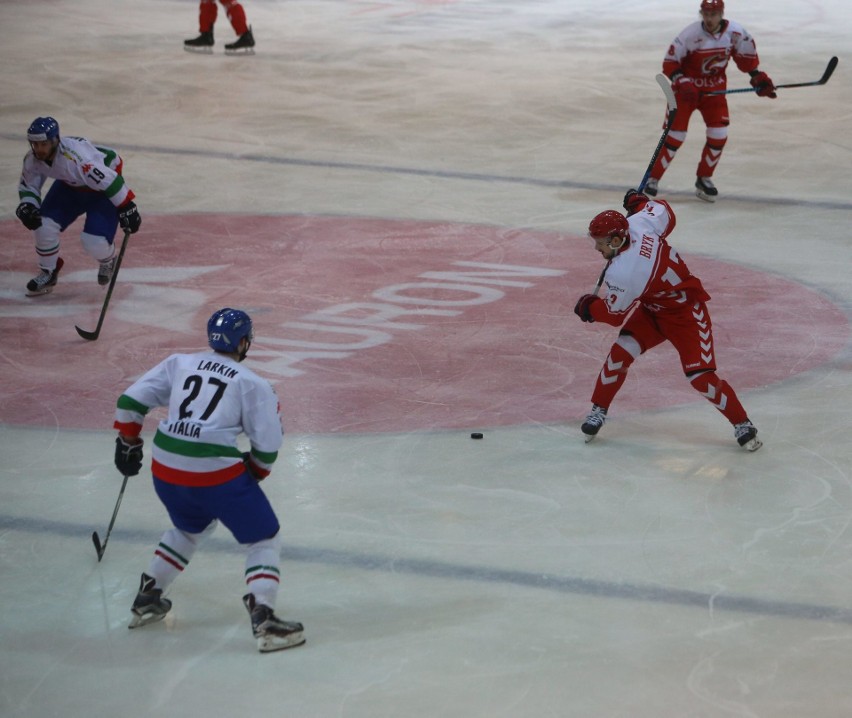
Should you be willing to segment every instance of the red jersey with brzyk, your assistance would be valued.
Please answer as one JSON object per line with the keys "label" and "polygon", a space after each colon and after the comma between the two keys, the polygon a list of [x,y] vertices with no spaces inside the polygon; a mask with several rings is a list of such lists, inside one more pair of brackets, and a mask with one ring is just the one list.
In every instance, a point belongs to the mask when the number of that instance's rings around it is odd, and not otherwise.
{"label": "red jersey with brzyk", "polygon": [[746,74],[758,67],[759,60],[754,40],[741,24],[728,20],[722,20],[722,27],[718,33],[712,34],[705,30],[701,21],[696,22],[686,27],[675,39],[668,49],[663,62],[663,73],[668,77],[679,71],[693,80],[699,90],[722,90],[727,88],[726,68],[730,59],[733,59],[737,67]]}
{"label": "red jersey with brzyk", "polygon": [[648,201],[642,209],[628,218],[630,245],[611,260],[604,277],[605,294],[602,302],[595,302],[590,306],[593,319],[620,327],[636,303],[640,303],[649,311],[661,314],[691,313],[694,303],[709,301],[710,296],[704,289],[699,278],[692,275],[677,252],[665,239],[675,227],[676,218],[669,204],[662,200]]}

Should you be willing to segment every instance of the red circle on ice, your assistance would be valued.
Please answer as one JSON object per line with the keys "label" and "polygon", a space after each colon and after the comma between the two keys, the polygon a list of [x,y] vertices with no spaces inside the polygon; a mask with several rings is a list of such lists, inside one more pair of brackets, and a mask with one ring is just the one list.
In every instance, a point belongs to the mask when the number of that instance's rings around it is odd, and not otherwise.
{"label": "red circle on ice", "polygon": [[[105,293],[96,283],[97,264],[80,249],[76,224],[63,237],[64,267],[52,295],[25,298],[24,284],[35,272],[35,252],[26,251],[28,236],[16,221],[0,222],[6,241],[0,247],[4,265],[2,319],[5,393],[1,417],[6,424],[109,429],[117,396],[139,375],[170,353],[198,351],[206,346],[205,324],[212,311],[228,305],[251,313],[257,335],[247,364],[271,381],[280,396],[285,426],[290,433],[382,432],[576,422],[586,413],[593,384],[617,330],[607,326],[583,324],[572,314],[576,298],[590,290],[601,269],[600,257],[578,236],[484,225],[354,217],[204,215],[146,216],[142,230],[131,238],[100,338],[91,343],[79,339],[73,325],[94,329]],[[719,371],[748,403],[747,390],[776,383],[838,357],[850,339],[846,314],[824,294],[785,278],[704,257],[686,255],[686,261],[710,291]],[[684,381],[675,352],[666,344],[637,361],[616,402],[620,414],[703,400]],[[791,312],[808,322],[790,322]]]}

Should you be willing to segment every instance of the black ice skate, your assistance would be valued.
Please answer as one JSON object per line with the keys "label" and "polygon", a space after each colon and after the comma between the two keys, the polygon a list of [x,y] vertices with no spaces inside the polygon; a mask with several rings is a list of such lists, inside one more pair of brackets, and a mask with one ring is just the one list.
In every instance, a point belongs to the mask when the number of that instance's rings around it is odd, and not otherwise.
{"label": "black ice skate", "polygon": [[234,42],[225,45],[225,54],[254,54],[254,49],[255,43],[251,27],[249,27],[247,31],[243,34]]}
{"label": "black ice skate", "polygon": [[718,191],[711,179],[708,177],[698,177],[695,182],[696,194],[698,198],[710,203],[715,202],[718,194]]}
{"label": "black ice skate", "polygon": [[184,43],[184,49],[188,51],[209,54],[213,53],[214,39],[212,30],[207,32],[201,32],[197,38],[185,40]]}
{"label": "black ice skate", "polygon": [[58,275],[64,263],[63,259],[59,257],[55,269],[51,270],[42,269],[41,272],[27,283],[26,288],[28,296],[36,296],[50,293],[57,282]]}
{"label": "black ice skate", "polygon": [[132,618],[128,628],[132,629],[162,620],[172,607],[171,601],[162,597],[162,590],[154,588],[155,582],[154,578],[144,573],[141,576],[139,591],[131,608]]}
{"label": "black ice skate", "polygon": [[305,643],[302,624],[298,622],[283,621],[278,618],[270,607],[257,603],[253,594],[249,593],[242,598],[251,618],[252,630],[260,652],[270,652],[299,646]]}
{"label": "black ice skate", "polygon": [[115,254],[114,256],[106,260],[101,261],[99,264],[99,268],[97,277],[99,286],[108,285],[113,275],[116,262]]}
{"label": "black ice skate", "polygon": [[734,426],[735,436],[739,445],[746,450],[752,452],[757,450],[762,446],[762,442],[757,437],[758,431],[749,419]]}
{"label": "black ice skate", "polygon": [[585,442],[588,443],[594,439],[601,428],[605,423],[607,410],[593,403],[591,412],[587,416],[581,427],[581,430],[585,436]]}

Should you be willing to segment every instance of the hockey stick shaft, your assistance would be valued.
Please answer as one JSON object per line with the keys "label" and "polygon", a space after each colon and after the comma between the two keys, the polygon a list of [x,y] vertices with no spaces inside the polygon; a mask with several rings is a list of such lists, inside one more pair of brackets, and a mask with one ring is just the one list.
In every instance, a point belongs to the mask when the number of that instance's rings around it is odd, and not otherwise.
{"label": "hockey stick shaft", "polygon": [[98,557],[98,561],[100,562],[105,552],[108,541],[114,525],[129,477],[128,475],[124,475],[123,481],[114,510],[102,545],[96,531],[92,533],[92,538]]}
{"label": "hockey stick shaft", "polygon": [[[637,189],[638,193],[642,193],[648,181],[653,168],[661,152],[667,137],[670,131],[677,112],[677,104],[675,96],[668,78],[662,74],[658,74],[655,79],[662,89],[667,101],[668,113],[662,134],[648,164],[647,168]],[[607,271],[612,260],[609,260],[602,271],[594,288],[592,293],[597,296],[603,283]]]}
{"label": "hockey stick shaft", "polygon": [[114,269],[95,330],[91,331],[82,330],[79,326],[75,326],[77,333],[84,339],[91,341],[96,340],[100,333],[114,287],[116,282],[130,234],[130,230],[125,230],[122,242]]}
{"label": "hockey stick shaft", "polygon": [[[830,59],[826,68],[822,76],[819,80],[807,82],[781,84],[775,85],[775,89],[795,88],[800,87],[817,86],[826,84],[832,75],[838,63],[838,58],[835,56]],[[757,88],[753,87],[741,88],[708,92],[703,94],[712,95],[722,95],[757,92]]]}

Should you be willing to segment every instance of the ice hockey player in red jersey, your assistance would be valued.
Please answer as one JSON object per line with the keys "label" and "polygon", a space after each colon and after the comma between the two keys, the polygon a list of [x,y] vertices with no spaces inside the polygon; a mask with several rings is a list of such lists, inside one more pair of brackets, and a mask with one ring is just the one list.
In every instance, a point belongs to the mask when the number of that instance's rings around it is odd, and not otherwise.
{"label": "ice hockey player in red jersey", "polygon": [[[251,28],[247,23],[246,15],[243,7],[238,0],[218,0],[225,9],[229,20],[237,36],[237,40],[224,46],[226,54],[254,54],[255,42]],[[200,0],[199,17],[199,36],[195,38],[184,41],[184,48],[189,51],[205,53],[211,53],[214,45],[214,37],[213,30],[218,14],[218,7],[215,0]]]}
{"label": "ice hockey player in red jersey", "polygon": [[652,169],[645,191],[650,196],[657,196],[659,181],[686,139],[689,120],[696,110],[700,113],[706,126],[706,139],[697,168],[695,186],[696,196],[705,201],[715,203],[718,193],[712,179],[728,137],[729,114],[726,96],[706,93],[727,89],[726,70],[729,60],[733,60],[738,69],[750,75],[750,82],[760,97],[776,98],[775,86],[767,74],[759,70],[759,59],[754,40],[748,31],[738,23],[724,18],[724,0],[702,0],[700,7],[701,20],[689,25],[678,35],[670,46],[663,60],[663,73],[670,78],[677,101],[678,110],[664,147]]}
{"label": "ice hockey player in red jersey", "polygon": [[[209,349],[195,354],[172,354],[135,381],[118,399],[114,425],[120,434],[116,437],[115,465],[124,476],[135,476],[141,471],[143,454],[142,424],[150,408],[168,407],[168,415],[160,421],[152,445],[152,471],[155,490],[174,525],[161,536],[146,572],[141,575],[140,588],[131,609],[131,629],[164,619],[173,604],[163,595],[189,563],[203,539],[221,522],[242,546],[245,553],[245,581],[248,591],[243,599],[260,652],[271,652],[304,644],[302,623],[281,620],[273,613],[279,586],[280,524],[260,485],[276,460],[283,436],[278,399],[270,384],[242,364],[253,339],[253,323],[244,311],[225,307],[211,315],[207,327]],[[243,454],[237,445],[239,435],[246,435],[252,450]]]}
{"label": "ice hockey player in red jersey", "polygon": [[684,261],[666,241],[677,221],[668,202],[652,200],[632,189],[623,198],[627,217],[615,210],[603,211],[592,219],[588,230],[597,250],[608,261],[602,284],[606,289],[606,295],[586,294],[578,300],[574,312],[585,322],[601,321],[622,328],[601,369],[592,396],[593,406],[581,428],[588,442],[595,438],[606,419],[609,407],[625,380],[630,366],[642,354],[665,341],[670,342],[678,352],[687,381],[732,423],[737,443],[748,451],[755,451],[763,444],[732,387],[717,375],[712,325],[707,303],[710,298],[699,278],[691,274]]}

